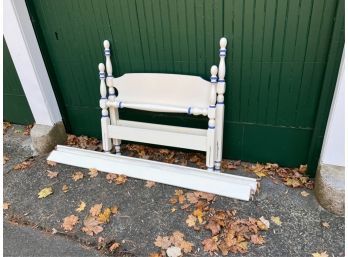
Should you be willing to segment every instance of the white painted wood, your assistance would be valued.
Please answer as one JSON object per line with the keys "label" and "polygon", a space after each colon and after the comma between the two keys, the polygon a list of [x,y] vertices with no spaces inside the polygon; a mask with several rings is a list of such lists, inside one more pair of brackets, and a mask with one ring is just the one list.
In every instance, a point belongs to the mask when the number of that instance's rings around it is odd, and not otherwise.
{"label": "white painted wood", "polygon": [[217,95],[216,112],[216,141],[215,143],[216,147],[215,170],[219,171],[221,169],[221,165],[223,145],[223,138],[224,116],[224,104],[225,82],[225,75],[226,71],[225,62],[227,39],[222,37],[220,40],[220,49],[219,53],[220,59],[218,71],[218,75],[219,77],[217,85],[217,91],[218,97]]}
{"label": "white painted wood", "polygon": [[185,108],[190,107],[194,107],[203,109],[208,108],[210,97],[210,83],[196,76],[169,74],[143,73],[128,73],[118,78],[114,78],[113,86],[117,88],[118,92],[117,100],[122,102],[160,105],[167,106],[176,106]]}
{"label": "white painted wood", "polygon": [[325,133],[320,159],[320,164],[332,165],[345,167],[345,146],[344,148],[345,140],[345,107],[344,109],[345,103],[345,48],[343,52],[334,95],[332,100],[330,112]]}
{"label": "white painted wood", "polygon": [[228,197],[232,197],[238,199],[246,201],[250,200],[251,196],[256,192],[257,185],[257,181],[254,179],[226,174],[211,172],[205,170],[146,160],[98,152],[59,145],[55,151],[51,152],[47,159],[56,162],[88,169],[95,168],[100,171],[124,175],[139,179],[155,181],[156,182],[189,189],[202,191]]}
{"label": "white painted wood", "polygon": [[52,126],[56,123],[61,122],[62,118],[59,109],[52,87],[39,47],[26,5],[25,0],[4,0],[3,6],[4,10],[4,36],[17,72],[32,113],[37,124]]}
{"label": "white painted wood", "polygon": [[107,105],[107,101],[106,94],[107,94],[105,82],[105,67],[103,63],[98,64],[99,71],[100,83],[100,92],[101,96],[100,103],[100,107],[102,110],[101,124],[102,138],[103,149],[105,152],[109,152],[111,150],[112,146],[110,137],[108,131],[108,126],[110,123],[110,119],[108,113]]}
{"label": "white painted wood", "polygon": [[131,126],[109,125],[108,130],[110,138],[117,137],[124,140],[147,143],[161,145],[190,149],[202,151],[206,151],[207,143],[207,135],[201,135],[185,133],[176,132],[145,128],[129,127]]}
{"label": "white painted wood", "polygon": [[177,133],[189,134],[201,136],[206,136],[207,134],[207,130],[205,129],[201,129],[185,127],[176,126],[164,125],[150,123],[140,122],[125,120],[118,120],[117,125],[125,127],[143,128],[153,130],[158,130]]}
{"label": "white painted wood", "polygon": [[[110,44],[108,40],[103,41],[104,48],[104,52],[106,59],[106,68],[107,72],[106,83],[109,89],[108,92],[109,92],[108,99],[110,101],[115,101],[116,97],[115,93],[115,89],[113,86],[113,77],[112,72],[113,72],[111,60],[110,55],[111,55],[110,48]],[[112,125],[116,125],[116,123],[119,118],[118,108],[112,107],[114,106],[109,106],[109,112],[110,122]],[[115,138],[112,140],[115,147],[116,153],[116,154],[120,154],[120,150],[121,140]]]}

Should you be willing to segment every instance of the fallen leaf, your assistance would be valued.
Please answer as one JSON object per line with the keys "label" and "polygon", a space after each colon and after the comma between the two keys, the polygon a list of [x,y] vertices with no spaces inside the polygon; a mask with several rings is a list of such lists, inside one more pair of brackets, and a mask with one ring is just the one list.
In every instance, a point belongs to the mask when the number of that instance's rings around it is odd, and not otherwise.
{"label": "fallen leaf", "polygon": [[53,228],[51,233],[54,234],[56,234],[58,232],[57,229]]}
{"label": "fallen leaf", "polygon": [[252,235],[250,236],[250,240],[253,244],[260,245],[261,245],[265,243],[265,240],[262,236],[258,235]]}
{"label": "fallen leaf", "polygon": [[68,192],[69,191],[69,187],[67,185],[63,185],[62,190],[64,193]]}
{"label": "fallen leaf", "polygon": [[58,176],[59,172],[55,172],[48,170],[47,169],[48,174],[46,175],[50,178],[54,178]]}
{"label": "fallen leaf", "polygon": [[102,208],[102,204],[95,204],[95,205],[91,207],[90,212],[91,215],[94,216],[98,216],[100,213]]}
{"label": "fallen leaf", "polygon": [[76,210],[77,212],[81,212],[85,209],[86,205],[86,203],[82,201],[80,201],[80,205],[79,206]]}
{"label": "fallen leaf", "polygon": [[86,233],[86,234],[91,236],[96,235],[104,230],[103,229],[102,225],[101,227],[99,221],[95,218],[97,217],[88,216],[84,221],[84,226],[82,229],[82,231]]}
{"label": "fallen leaf", "polygon": [[191,242],[185,241],[183,241],[179,243],[179,247],[181,248],[184,253],[188,253],[192,252],[194,246]]}
{"label": "fallen leaf", "polygon": [[303,174],[307,172],[307,170],[308,166],[306,165],[300,165],[299,170],[299,172]]}
{"label": "fallen leaf", "polygon": [[206,238],[206,239],[202,241],[202,243],[204,247],[204,251],[212,252],[214,251],[218,251],[217,237],[213,237],[211,238]]}
{"label": "fallen leaf", "polygon": [[160,253],[150,253],[149,257],[162,257],[164,256]]}
{"label": "fallen leaf", "polygon": [[195,209],[193,213],[194,216],[197,217],[198,220],[201,225],[203,222],[203,213],[201,208],[197,208],[199,209]]}
{"label": "fallen leaf", "polygon": [[72,178],[75,182],[83,178],[83,173],[80,171],[75,172],[72,176]]}
{"label": "fallen leaf", "polygon": [[106,175],[106,179],[107,179],[109,183],[111,183],[117,178],[117,174],[109,173]]}
{"label": "fallen leaf", "polygon": [[3,156],[3,164],[6,164],[10,159],[8,156],[4,155]]}
{"label": "fallen leaf", "polygon": [[90,168],[92,169],[89,169],[89,173],[88,173],[92,179],[93,178],[96,177],[98,174],[98,170],[94,168]]}
{"label": "fallen leaf", "polygon": [[116,250],[118,247],[119,249],[120,244],[116,242],[114,243],[109,247],[109,251],[112,252]]}
{"label": "fallen leaf", "polygon": [[145,187],[149,188],[153,188],[154,187],[156,183],[153,181],[146,181]]}
{"label": "fallen leaf", "polygon": [[117,206],[113,206],[112,208],[111,206],[111,213],[113,214],[117,214],[119,212],[119,208]]}
{"label": "fallen leaf", "polygon": [[103,212],[101,212],[98,216],[98,221],[101,223],[108,223],[110,218],[111,213],[111,209],[109,208],[105,208]]}
{"label": "fallen leaf", "polygon": [[319,253],[320,252],[312,253],[312,255],[314,257],[329,257],[329,255],[325,252],[327,251],[323,252]]}
{"label": "fallen leaf", "polygon": [[310,194],[308,192],[304,191],[302,191],[301,194],[303,197],[306,197]]}
{"label": "fallen leaf", "polygon": [[16,170],[23,170],[28,168],[32,165],[33,161],[33,159],[29,159],[27,160],[15,165],[13,169]]}
{"label": "fallen leaf", "polygon": [[301,185],[301,184],[299,180],[295,178],[286,178],[285,183],[285,185],[290,186],[294,188],[302,186]]}
{"label": "fallen leaf", "polygon": [[127,176],[122,175],[118,175],[116,179],[115,178],[115,183],[118,185],[124,184],[127,180]]}
{"label": "fallen leaf", "polygon": [[166,251],[168,257],[178,257],[182,255],[181,250],[180,248],[175,246],[170,246],[172,247],[169,247]]}
{"label": "fallen leaf", "polygon": [[173,207],[171,210],[172,213],[176,211],[177,209]]}
{"label": "fallen leaf", "polygon": [[155,245],[156,246],[161,248],[162,249],[168,249],[172,243],[171,242],[170,238],[167,236],[161,237],[163,236],[157,236],[157,237],[154,243]]}
{"label": "fallen leaf", "polygon": [[69,215],[71,216],[68,216],[64,218],[62,226],[65,231],[71,231],[78,222],[79,218],[78,217],[74,215]]}
{"label": "fallen leaf", "polygon": [[[267,220],[262,216],[257,223],[258,227],[262,230],[268,230],[270,226],[270,224],[268,220]],[[261,225],[260,223],[261,221]]]}
{"label": "fallen leaf", "polygon": [[321,225],[326,228],[330,228],[330,224],[327,222],[322,222]]}
{"label": "fallen leaf", "polygon": [[197,218],[194,216],[190,214],[186,220],[186,224],[190,227],[194,227],[196,224]]}
{"label": "fallen leaf", "polygon": [[47,164],[50,166],[56,166],[57,164],[57,163],[53,161],[47,160]]}
{"label": "fallen leaf", "polygon": [[8,210],[11,204],[7,202],[3,202],[3,208],[4,210]]}
{"label": "fallen leaf", "polygon": [[212,236],[214,236],[218,234],[220,232],[221,228],[220,224],[213,220],[210,220],[208,224],[204,227],[207,229],[211,230]]}
{"label": "fallen leaf", "polygon": [[276,225],[281,226],[282,222],[281,223],[280,217],[276,216],[272,216],[271,219]]}
{"label": "fallen leaf", "polygon": [[43,189],[38,193],[38,198],[44,198],[52,194],[53,192],[53,191],[52,187],[47,187]]}

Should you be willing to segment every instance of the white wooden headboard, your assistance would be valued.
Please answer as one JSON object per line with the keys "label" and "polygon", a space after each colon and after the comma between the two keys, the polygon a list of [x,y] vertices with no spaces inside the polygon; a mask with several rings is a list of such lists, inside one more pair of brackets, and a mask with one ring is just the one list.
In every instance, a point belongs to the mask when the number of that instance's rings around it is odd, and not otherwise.
{"label": "white wooden headboard", "polygon": [[[225,62],[227,39],[221,37],[219,54],[220,58],[219,68],[215,65],[211,67],[211,78],[209,82],[197,76],[170,74],[146,73],[128,73],[115,79],[112,74],[112,66],[110,56],[110,43],[106,39],[104,43],[106,62],[106,77],[104,64],[99,64],[100,87],[102,115],[101,121],[102,127],[103,150],[109,153],[114,143],[117,154],[120,154],[120,145],[122,139],[126,140],[185,148],[206,151],[207,155],[206,162],[208,170],[219,170],[222,156],[222,143],[224,112],[225,72]],[[118,108],[129,108],[157,112],[185,113],[191,115],[203,115],[209,118],[207,130],[182,127],[161,125],[130,121],[119,120]]]}

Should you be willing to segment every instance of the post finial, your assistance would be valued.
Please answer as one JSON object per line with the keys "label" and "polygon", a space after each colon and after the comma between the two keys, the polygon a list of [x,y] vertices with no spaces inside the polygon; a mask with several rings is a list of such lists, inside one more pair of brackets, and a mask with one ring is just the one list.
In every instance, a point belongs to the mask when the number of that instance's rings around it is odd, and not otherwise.
{"label": "post finial", "polygon": [[222,48],[226,48],[227,44],[227,39],[224,37],[223,36],[220,40],[220,47]]}
{"label": "post finial", "polygon": [[101,62],[98,66],[99,71],[101,72],[105,72],[105,65],[102,63]]}
{"label": "post finial", "polygon": [[216,76],[218,72],[218,67],[215,65],[214,64],[211,68],[210,73],[211,71],[211,76],[213,77],[217,77]]}
{"label": "post finial", "polygon": [[103,44],[104,46],[104,48],[109,49],[110,47],[110,42],[108,40],[104,40]]}

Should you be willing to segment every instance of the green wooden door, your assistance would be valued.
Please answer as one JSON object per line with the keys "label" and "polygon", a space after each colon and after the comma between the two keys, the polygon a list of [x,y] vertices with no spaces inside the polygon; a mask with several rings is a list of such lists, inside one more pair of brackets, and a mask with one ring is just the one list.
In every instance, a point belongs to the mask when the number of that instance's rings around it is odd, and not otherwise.
{"label": "green wooden door", "polygon": [[17,74],[12,60],[6,43],[3,38],[3,74],[4,78],[3,83],[3,91],[4,95],[3,100],[4,113],[3,120],[18,124],[29,124],[35,122],[26,98],[21,84]]}
{"label": "green wooden door", "polygon": [[[51,71],[57,79],[55,89],[61,96],[67,122],[72,133],[100,136],[99,86],[97,64],[104,61],[102,43],[104,39],[110,40],[112,48],[112,59],[115,77],[130,72],[157,72],[199,75],[209,80],[210,65],[218,63],[218,43],[221,36],[228,38],[226,104],[224,142],[224,157],[249,161],[277,162],[283,165],[292,166],[317,161],[327,118],[344,41],[343,30],[343,0],[223,0],[150,0],[91,1],[77,0],[35,0],[28,3],[33,21],[43,50],[52,67]],[[200,127],[207,127],[206,119],[182,116],[122,110],[121,114],[123,118]],[[311,169],[315,170],[315,163]]]}

